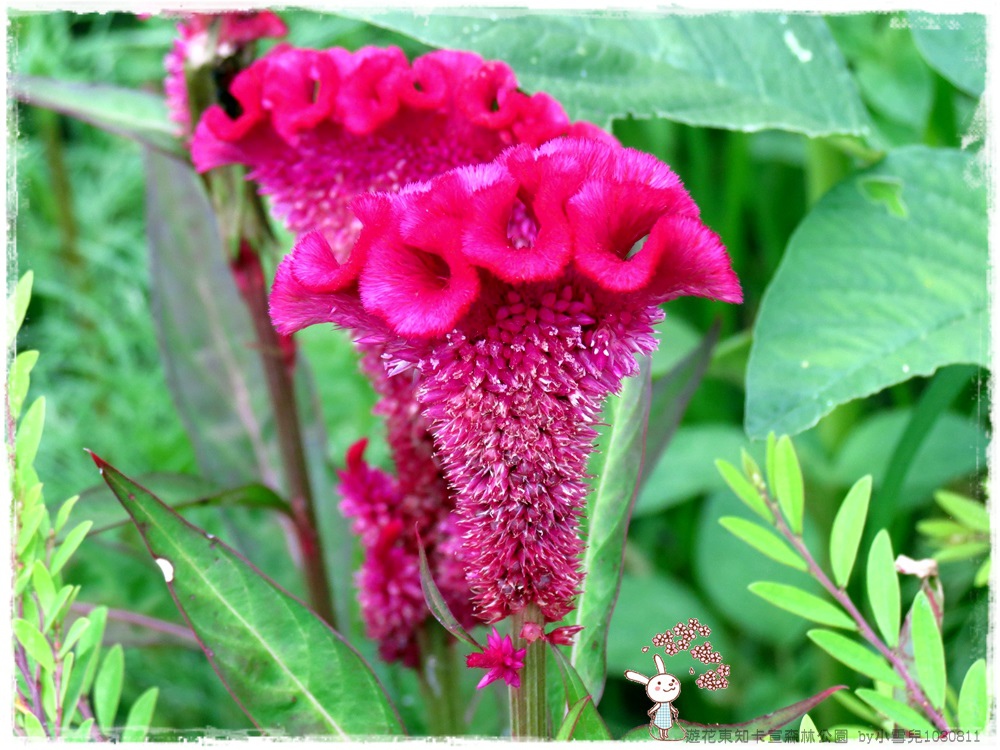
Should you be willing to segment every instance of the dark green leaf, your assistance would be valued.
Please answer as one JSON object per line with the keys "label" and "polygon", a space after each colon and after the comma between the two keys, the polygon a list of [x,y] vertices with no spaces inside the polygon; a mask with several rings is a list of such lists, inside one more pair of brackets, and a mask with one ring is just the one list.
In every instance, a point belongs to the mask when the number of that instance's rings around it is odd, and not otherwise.
{"label": "dark green leaf", "polygon": [[[554,739],[557,741],[568,741],[572,739],[584,740],[593,738],[581,736],[576,736],[579,722],[582,714],[588,705],[592,705],[592,699],[588,694],[572,706],[566,715]],[[610,739],[610,737],[599,739]]]}
{"label": "dark green leaf", "polygon": [[969,669],[964,678],[958,700],[958,720],[959,728],[964,731],[983,731],[987,723],[989,708],[985,660],[979,658]]}
{"label": "dark green leaf", "polygon": [[878,692],[874,690],[861,688],[856,691],[859,697],[901,728],[934,734],[936,730],[928,720],[908,705]]}
{"label": "dark green leaf", "polygon": [[829,547],[830,561],[835,582],[842,589],[846,587],[852,573],[867,516],[872,486],[872,476],[867,475],[856,482],[841,505],[834,520],[831,532]]}
{"label": "dark green leaf", "polygon": [[887,645],[894,649],[898,642],[900,625],[900,593],[899,582],[895,567],[895,558],[888,532],[883,528],[876,536],[869,552],[867,568],[867,590],[869,603],[874,614],[876,623]]}
{"label": "dark green leaf", "polygon": [[838,184],[825,195],[796,230],[760,307],[748,371],[746,429],[753,438],[774,430],[794,434],[809,427],[840,404],[953,363],[987,364],[986,263],[986,198],[981,179],[977,184],[973,154],[910,146],[890,153],[883,162]]}
{"label": "dark green leaf", "polygon": [[935,493],[935,499],[940,506],[960,523],[973,530],[989,534],[990,528],[990,520],[989,515],[984,505],[966,497],[944,490]]}
{"label": "dark green leaf", "polygon": [[465,630],[453,614],[435,582],[432,575],[423,545],[418,536],[421,586],[425,601],[431,613],[446,630],[457,638],[464,641],[477,649],[482,650],[482,646]]}
{"label": "dark green leaf", "polygon": [[582,118],[608,128],[612,119],[631,114],[641,117],[660,116],[688,124],[748,131],[776,128],[814,135],[867,132],[866,117],[840,53],[821,18],[799,15],[745,14],[686,15],[670,14],[616,16],[579,13],[573,15],[510,13],[483,15],[415,15],[408,12],[358,14],[376,25],[395,30],[432,45],[475,51],[489,59],[502,59],[512,66],[526,90],[547,92],[562,101],[572,119]]}
{"label": "dark green leaf", "polygon": [[913,606],[911,638],[916,672],[921,686],[934,708],[940,711],[943,707],[946,687],[946,673],[945,656],[941,633],[929,600],[924,592],[920,591],[917,595]]}
{"label": "dark green leaf", "polygon": [[772,582],[757,582],[749,586],[750,591],[776,606],[820,624],[852,630],[856,630],[857,626],[840,608],[814,595],[796,587]]}
{"label": "dark green leaf", "polygon": [[177,157],[187,158],[187,150],[177,136],[177,126],[169,121],[165,100],[161,97],[144,91],[120,88],[104,84],[88,84],[27,76],[15,76],[13,80],[13,92],[18,99],[32,105],[54,110],[89,123],[104,130],[129,138]]}
{"label": "dark green leaf", "polygon": [[151,687],[138,697],[133,704],[130,710],[123,729],[121,737],[121,742],[143,742],[148,732],[153,716],[159,692],[159,688]]}
{"label": "dark green leaf", "polygon": [[284,592],[229,547],[188,524],[153,496],[106,463],[95,457],[106,481],[129,512],[163,574],[180,611],[195,632],[213,666],[256,726],[264,729],[280,727],[288,733],[330,735],[341,738],[400,734],[403,729],[380,684],[362,658],[337,634],[303,604]]}
{"label": "dark green leaf", "polygon": [[558,646],[551,646],[549,650],[553,655],[563,681],[567,706],[572,707],[578,705],[587,699],[591,702],[583,704],[574,732],[574,738],[582,740],[608,740],[613,739],[611,735],[593,703],[593,697],[588,693],[582,678]]}
{"label": "dark green leaf", "polygon": [[728,516],[719,519],[719,523],[730,532],[769,558],[790,567],[803,571],[807,570],[806,562],[782,540],[771,531],[753,522],[737,517]]}
{"label": "dark green leaf", "polygon": [[774,463],[775,475],[772,480],[772,488],[792,532],[801,536],[804,505],[804,492],[801,468],[790,438],[786,435],[779,440],[776,446]]}
{"label": "dark green leaf", "polygon": [[97,723],[103,734],[107,735],[114,724],[121,696],[124,680],[124,654],[120,644],[115,644],[107,653],[94,681],[93,702],[93,708]]}
{"label": "dark green leaf", "polygon": [[984,92],[986,61],[986,29],[985,16],[969,13],[958,15],[942,15],[911,11],[907,15],[916,45],[927,62],[946,78],[971,96],[979,96]]}
{"label": "dark green leaf", "polygon": [[857,672],[898,687],[904,687],[905,683],[888,664],[881,655],[877,654],[854,640],[833,631],[814,629],[807,633],[808,637],[834,658]]}
{"label": "dark green leaf", "polygon": [[605,410],[608,426],[599,450],[591,461],[590,472],[595,478],[595,484],[588,500],[587,541],[583,567],[587,572],[587,584],[576,601],[575,624],[584,626],[572,649],[572,661],[592,696],[599,700],[605,683],[607,631],[620,585],[625,540],[643,466],[651,394],[649,357],[641,357],[639,375],[625,380],[620,394],[609,398]]}

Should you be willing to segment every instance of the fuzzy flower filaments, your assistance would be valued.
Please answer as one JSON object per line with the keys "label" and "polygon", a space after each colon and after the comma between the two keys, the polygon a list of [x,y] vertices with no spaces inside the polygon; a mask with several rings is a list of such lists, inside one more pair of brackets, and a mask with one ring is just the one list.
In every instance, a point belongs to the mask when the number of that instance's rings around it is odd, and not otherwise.
{"label": "fuzzy flower filaments", "polygon": [[656,348],[652,326],[663,316],[658,304],[682,295],[699,295],[737,303],[742,293],[721,242],[700,220],[698,210],[673,172],[654,157],[595,140],[556,139],[535,150],[523,145],[508,150],[489,164],[460,168],[395,194],[376,194],[356,199],[354,209],[364,226],[352,256],[342,265],[330,248],[317,253],[317,234],[301,242],[279,269],[271,299],[272,316],[280,331],[325,321],[368,330],[370,338],[384,340],[389,371],[418,370],[417,394],[447,476],[455,491],[468,578],[481,619],[491,623],[535,604],[548,622],[566,616],[580,587],[578,520],[586,501],[586,467],[603,401],[637,370],[636,356]]}

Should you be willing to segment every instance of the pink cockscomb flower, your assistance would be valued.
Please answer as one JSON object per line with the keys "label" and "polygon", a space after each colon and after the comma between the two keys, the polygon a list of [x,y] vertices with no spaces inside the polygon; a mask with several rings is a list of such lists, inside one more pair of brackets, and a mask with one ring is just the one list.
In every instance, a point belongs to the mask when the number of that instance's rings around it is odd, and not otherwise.
{"label": "pink cockscomb flower", "polygon": [[[188,14],[177,24],[178,36],[163,62],[167,73],[164,85],[169,116],[172,121],[180,125],[186,134],[191,130],[189,103],[185,70],[188,65],[197,67],[210,62],[210,55],[219,60],[235,57],[240,49],[262,38],[281,38],[287,34],[287,28],[282,20],[272,12],[267,10],[209,14]],[[214,43],[214,52],[210,50],[212,25],[218,20],[218,33]]]}
{"label": "pink cockscomb flower", "polygon": [[525,648],[515,650],[512,639],[509,635],[501,638],[495,626],[487,638],[487,646],[482,652],[478,652],[467,655],[467,668],[480,668],[489,670],[477,685],[477,689],[481,689],[498,679],[503,679],[508,685],[516,688],[520,688],[520,681],[519,670],[523,668],[526,652]]}
{"label": "pink cockscomb flower", "polygon": [[509,149],[489,164],[460,168],[397,193],[360,196],[352,206],[364,226],[352,255],[342,263],[318,233],[304,237],[279,268],[271,298],[272,319],[282,332],[325,320],[363,332],[367,340],[382,342],[386,367],[393,373],[414,370],[420,375],[416,394],[448,480],[456,494],[468,576],[480,618],[491,623],[535,603],[549,622],[569,613],[580,586],[578,522],[587,494],[586,467],[604,399],[637,371],[636,355],[654,350],[653,325],[662,318],[661,303],[686,294],[740,302],[741,289],[720,240],[700,220],[697,208],[668,166],[646,154],[597,140],[556,139],[535,150],[523,145]]}
{"label": "pink cockscomb flower", "polygon": [[571,124],[561,106],[544,92],[529,96],[519,91],[514,73],[503,62],[486,62],[472,52],[436,51],[417,58],[410,65],[401,49],[368,47],[352,52],[339,48],[320,51],[280,46],[236,76],[228,90],[237,107],[213,107],[205,112],[192,142],[192,157],[199,172],[232,162],[248,166],[248,176],[272,197],[275,214],[295,233],[321,229],[341,261],[349,251],[360,227],[348,204],[353,196],[373,190],[393,191],[414,180],[428,179],[455,166],[490,161],[509,145],[524,142],[536,147],[550,138],[570,134],[596,137],[603,132],[585,123]]}

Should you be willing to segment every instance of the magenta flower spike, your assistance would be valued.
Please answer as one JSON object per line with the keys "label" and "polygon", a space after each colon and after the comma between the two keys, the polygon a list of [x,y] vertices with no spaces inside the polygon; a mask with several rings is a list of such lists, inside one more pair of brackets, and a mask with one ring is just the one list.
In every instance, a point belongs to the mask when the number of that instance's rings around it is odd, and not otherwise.
{"label": "magenta flower spike", "polygon": [[570,611],[581,584],[578,519],[585,505],[587,463],[604,399],[637,370],[636,356],[656,348],[652,325],[662,318],[661,302],[690,294],[739,303],[742,291],[721,242],[700,220],[698,210],[671,169],[651,156],[600,141],[563,138],[534,149],[523,145],[507,150],[489,164],[459,168],[396,193],[360,196],[352,205],[363,226],[353,253],[341,264],[319,233],[303,237],[279,268],[271,298],[272,318],[280,332],[326,321],[363,331],[367,341],[382,342],[386,367],[393,373],[414,370],[420,375],[416,393],[447,478],[455,492],[467,572],[480,618],[492,623],[535,603],[547,621],[557,621]]}
{"label": "magenta flower spike", "polygon": [[482,652],[478,652],[467,655],[466,662],[467,668],[480,668],[489,670],[477,685],[477,689],[481,689],[499,679],[503,679],[507,685],[517,688],[521,687],[519,671],[524,667],[526,652],[525,648],[515,650],[511,637],[508,635],[501,638],[495,626],[487,638],[487,646]]}

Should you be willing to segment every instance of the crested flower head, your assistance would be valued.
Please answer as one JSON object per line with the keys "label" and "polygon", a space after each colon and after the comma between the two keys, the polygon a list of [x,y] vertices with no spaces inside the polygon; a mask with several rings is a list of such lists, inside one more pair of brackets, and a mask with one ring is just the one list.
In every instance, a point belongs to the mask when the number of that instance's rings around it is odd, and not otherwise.
{"label": "crested flower head", "polygon": [[481,689],[497,679],[503,679],[508,685],[516,688],[520,688],[520,680],[519,671],[523,668],[526,652],[525,648],[515,650],[511,637],[508,635],[501,638],[495,626],[487,637],[487,647],[481,652],[467,655],[467,668],[480,668],[489,670],[478,684],[476,689]]}
{"label": "crested flower head", "polygon": [[321,51],[280,46],[236,76],[228,90],[237,106],[207,110],[192,141],[192,157],[200,172],[231,162],[248,166],[249,174],[273,200],[274,211],[294,233],[321,229],[340,259],[345,258],[361,226],[348,205],[353,196],[373,190],[394,191],[411,181],[428,179],[455,166],[489,161],[511,144],[526,143],[534,146],[561,135],[572,134],[596,137],[603,132],[583,122],[572,126],[558,102],[542,92],[530,96],[519,91],[514,73],[502,62],[487,62],[471,52],[436,51],[417,58],[410,64],[400,49],[367,47],[353,52],[338,48]]}
{"label": "crested flower head", "polygon": [[[197,67],[210,62],[210,54],[218,59],[233,58],[240,49],[262,38],[279,38],[287,35],[287,28],[282,20],[272,12],[267,10],[209,14],[184,14],[177,26],[179,36],[163,61],[167,74],[164,85],[170,119],[188,132],[191,127],[186,76],[186,66]],[[218,33],[214,43],[214,52],[210,49],[212,24],[218,22]]]}
{"label": "crested flower head", "polygon": [[488,164],[464,167],[396,192],[360,196],[352,205],[364,228],[351,255],[343,264],[319,234],[305,236],[280,266],[271,299],[272,319],[285,332],[325,320],[364,331],[365,340],[382,342],[388,372],[418,371],[417,395],[447,478],[456,494],[468,576],[480,617],[491,623],[534,602],[549,622],[563,618],[580,586],[578,519],[585,505],[587,463],[603,401],[637,370],[636,356],[656,347],[652,326],[663,316],[658,304],[682,295],[696,295],[740,302],[741,289],[720,240],[700,221],[698,210],[671,169],[651,156],[596,140],[556,139],[537,149],[517,145]]}

